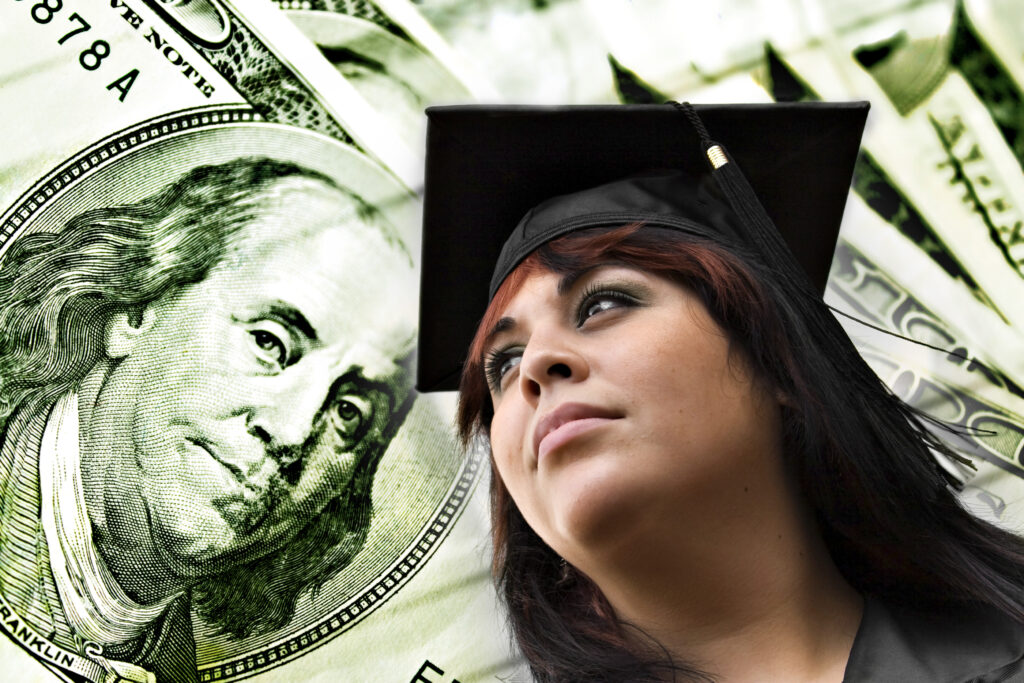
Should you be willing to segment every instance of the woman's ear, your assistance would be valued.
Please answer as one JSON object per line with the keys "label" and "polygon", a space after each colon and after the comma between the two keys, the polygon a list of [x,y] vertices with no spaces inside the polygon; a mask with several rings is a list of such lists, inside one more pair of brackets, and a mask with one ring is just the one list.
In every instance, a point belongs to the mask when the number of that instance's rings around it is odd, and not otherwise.
{"label": "woman's ear", "polygon": [[107,355],[111,358],[117,359],[129,356],[135,348],[139,340],[152,326],[155,319],[155,312],[152,306],[147,306],[140,317],[129,312],[119,312],[111,316],[107,323],[105,331],[105,339]]}

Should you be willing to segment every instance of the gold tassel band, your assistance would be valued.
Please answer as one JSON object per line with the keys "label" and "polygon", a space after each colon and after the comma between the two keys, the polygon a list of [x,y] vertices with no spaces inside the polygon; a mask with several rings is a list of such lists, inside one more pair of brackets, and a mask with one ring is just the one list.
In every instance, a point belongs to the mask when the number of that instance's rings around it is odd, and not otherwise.
{"label": "gold tassel band", "polygon": [[729,161],[720,145],[713,145],[707,149],[706,154],[714,169],[717,169],[730,162]]}

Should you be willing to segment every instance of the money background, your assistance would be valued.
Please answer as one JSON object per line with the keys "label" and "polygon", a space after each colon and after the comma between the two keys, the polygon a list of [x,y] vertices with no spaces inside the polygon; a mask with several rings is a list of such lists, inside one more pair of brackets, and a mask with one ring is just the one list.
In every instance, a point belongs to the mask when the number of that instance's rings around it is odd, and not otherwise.
{"label": "money background", "polygon": [[[841,318],[869,362],[896,393],[946,425],[935,429],[974,464],[944,463],[962,482],[961,498],[975,513],[1024,533],[1024,354],[1019,352],[1024,309],[1020,278],[1024,276],[1024,56],[1024,12],[1013,0],[787,0],[733,0],[698,4],[655,0],[337,1],[259,3],[41,2],[6,0],[0,30],[0,97],[9,106],[0,161],[0,209],[5,241],[22,228],[13,223],[46,183],[102,154],[102,143],[188,113],[221,117],[169,135],[175,158],[269,154],[331,168],[331,155],[361,154],[377,171],[336,171],[342,184],[370,174],[379,205],[400,205],[421,186],[422,106],[455,102],[605,103],[662,101],[729,102],[811,99],[868,99],[873,107],[825,300],[862,322]],[[344,571],[332,580],[334,600],[304,595],[291,623],[273,634],[241,641],[216,634],[193,616],[199,680],[528,681],[508,642],[487,573],[486,480],[474,473],[465,504],[419,568],[349,628],[282,658],[284,665],[250,664],[246,656],[286,642],[344,608],[375,568],[371,552],[359,577]],[[385,456],[378,475],[394,498],[378,497],[367,548],[414,543],[434,513],[401,509],[405,482],[430,474],[452,487],[466,464],[450,436],[451,397],[422,400]],[[103,202],[117,192],[111,183],[90,192],[75,178],[81,201],[63,189],[29,228],[57,225],[83,201]],[[0,649],[0,668],[14,680],[52,681],[55,675],[5,638]],[[128,158],[158,158],[154,143],[136,142],[136,154],[120,152],[82,171],[84,177],[132,177]],[[411,246],[417,241],[414,207],[393,219]],[[180,64],[144,37],[149,26],[173,42]],[[109,86],[133,69],[140,71],[123,103]],[[108,42],[110,58],[81,57],[97,38]],[[56,42],[79,25],[67,18],[73,10],[88,21],[90,30]],[[245,48],[215,47],[227,25]],[[198,153],[187,144],[204,136],[217,142]],[[864,323],[938,347],[917,345],[868,327]],[[129,9],[141,19],[140,28],[124,17]]]}

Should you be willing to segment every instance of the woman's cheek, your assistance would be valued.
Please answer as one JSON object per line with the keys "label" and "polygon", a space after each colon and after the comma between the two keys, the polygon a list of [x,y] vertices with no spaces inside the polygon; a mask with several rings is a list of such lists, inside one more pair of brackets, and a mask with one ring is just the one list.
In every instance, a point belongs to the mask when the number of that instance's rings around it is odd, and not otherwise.
{"label": "woman's cheek", "polygon": [[525,431],[521,424],[524,420],[513,414],[514,411],[499,407],[492,421],[491,430],[491,450],[495,465],[502,479],[513,495],[519,488],[519,483],[524,477],[524,464],[522,456]]}

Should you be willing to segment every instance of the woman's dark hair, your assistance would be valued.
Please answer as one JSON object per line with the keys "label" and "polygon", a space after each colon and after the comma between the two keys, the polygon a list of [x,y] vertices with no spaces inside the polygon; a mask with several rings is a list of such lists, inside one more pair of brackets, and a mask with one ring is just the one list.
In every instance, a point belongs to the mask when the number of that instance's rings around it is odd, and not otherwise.
{"label": "woman's dark hair", "polygon": [[[598,228],[576,232],[539,247],[506,279],[492,301],[479,329],[488,331],[531,273],[577,274],[610,263],[639,269],[669,279],[695,293],[729,336],[732,347],[747,358],[757,378],[782,396],[783,453],[839,570],[857,591],[902,605],[988,605],[1024,624],[1024,540],[968,514],[958,503],[932,450],[957,457],[924,426],[923,418],[888,389],[862,359],[825,304],[809,284],[795,292],[791,282],[746,253],[676,230],[636,224],[618,228]],[[658,645],[618,619],[596,585],[568,566],[529,528],[495,470],[491,487],[495,580],[507,605],[513,632],[538,681],[656,681],[668,677],[708,680],[703,674],[672,661]],[[477,332],[463,371],[457,421],[464,443],[488,434],[493,411],[482,365],[484,334]]]}

